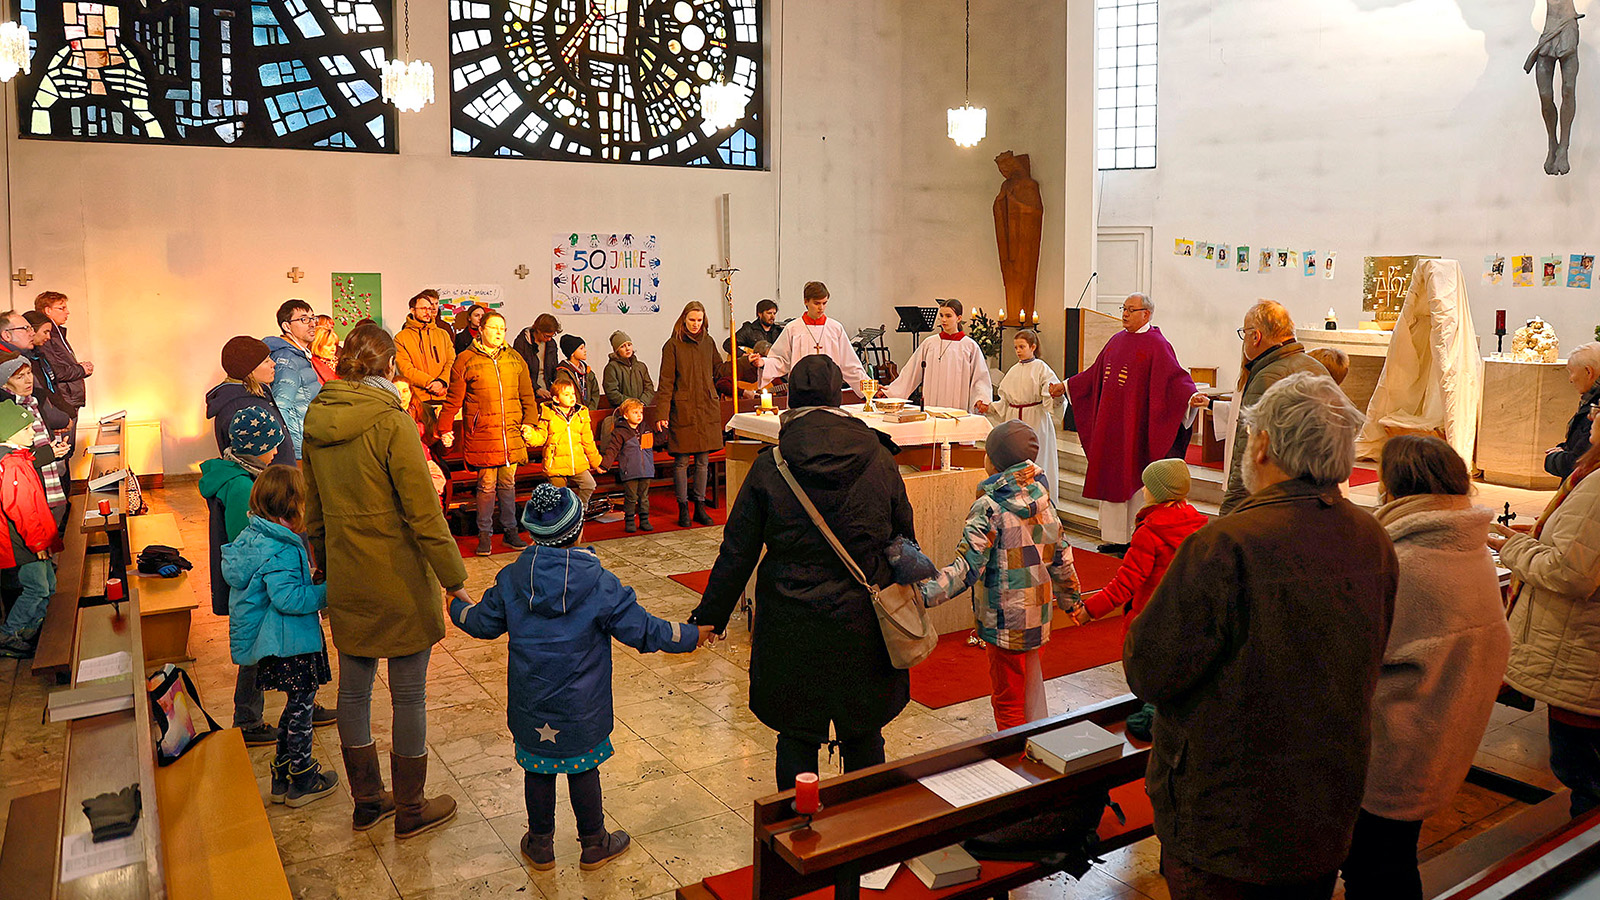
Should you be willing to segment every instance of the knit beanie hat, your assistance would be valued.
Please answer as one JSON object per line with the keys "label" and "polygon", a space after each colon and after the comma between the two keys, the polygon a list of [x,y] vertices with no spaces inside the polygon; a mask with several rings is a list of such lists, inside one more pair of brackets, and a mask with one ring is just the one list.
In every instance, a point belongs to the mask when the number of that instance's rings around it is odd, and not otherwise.
{"label": "knit beanie hat", "polygon": [[1021,462],[1035,460],[1039,451],[1039,439],[1032,427],[1019,419],[1011,419],[992,429],[984,440],[985,452],[998,471],[1004,471]]}
{"label": "knit beanie hat", "polygon": [[789,379],[789,405],[791,409],[807,407],[839,407],[842,402],[843,375],[837,363],[830,357],[818,353],[803,358],[791,368]]}
{"label": "knit beanie hat", "polygon": [[25,428],[31,429],[34,423],[34,417],[32,413],[12,401],[6,401],[0,404],[0,441],[6,440]]}
{"label": "knit beanie hat", "polygon": [[612,333],[610,337],[610,343],[614,352],[620,352],[621,345],[632,342],[631,336],[624,332],[619,330]]}
{"label": "knit beanie hat", "polygon": [[545,481],[535,487],[524,509],[522,523],[529,532],[535,544],[551,547],[564,547],[576,541],[584,523],[584,510],[576,494],[568,488],[559,488]]}
{"label": "knit beanie hat", "polygon": [[585,341],[582,337],[571,334],[565,334],[560,339],[559,344],[563,355],[570,359],[573,353],[579,348],[585,346]]}
{"label": "knit beanie hat", "polygon": [[30,365],[30,361],[20,354],[7,353],[0,355],[0,386],[6,382],[22,368]]}
{"label": "knit beanie hat", "polygon": [[1155,460],[1146,466],[1142,474],[1142,479],[1152,504],[1185,499],[1189,496],[1191,488],[1191,475],[1187,464],[1184,460],[1173,458]]}
{"label": "knit beanie hat", "polygon": [[250,406],[237,412],[230,421],[227,430],[229,445],[236,455],[249,456],[265,456],[273,453],[283,441],[284,433],[276,417],[264,407]]}
{"label": "knit beanie hat", "polygon": [[224,346],[221,353],[221,365],[229,378],[242,379],[253,371],[270,353],[268,346],[260,339],[250,336],[236,336],[228,341]]}

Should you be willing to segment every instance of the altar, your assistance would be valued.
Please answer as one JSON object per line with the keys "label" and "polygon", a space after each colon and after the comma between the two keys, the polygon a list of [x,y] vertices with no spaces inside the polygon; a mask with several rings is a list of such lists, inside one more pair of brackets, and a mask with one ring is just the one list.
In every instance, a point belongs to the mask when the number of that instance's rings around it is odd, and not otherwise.
{"label": "altar", "polygon": [[1577,397],[1567,380],[1565,360],[1549,363],[1487,359],[1483,361],[1484,386],[1477,442],[1476,464],[1485,482],[1534,490],[1555,490],[1561,481],[1543,471],[1544,453],[1565,438],[1567,422],[1577,407]]}
{"label": "altar", "polygon": [[1342,350],[1349,357],[1349,372],[1341,386],[1346,395],[1359,410],[1366,412],[1386,361],[1392,336],[1390,331],[1374,330],[1333,330],[1306,328],[1297,328],[1295,337],[1307,351],[1320,348],[1328,348]]}
{"label": "altar", "polygon": [[[903,449],[895,458],[901,464],[908,497],[913,510],[918,543],[936,565],[944,566],[954,559],[968,510],[977,493],[978,485],[986,476],[983,451],[972,444],[985,438],[991,426],[987,418],[954,409],[928,408],[929,417],[923,421],[902,423],[884,422],[882,415],[865,413],[860,403],[841,408],[887,436]],[[744,411],[731,417],[727,426],[739,439],[727,441],[727,496],[735,499],[761,448],[778,442],[779,416]],[[970,596],[966,594],[929,611],[940,634],[974,628]],[[951,468],[937,468],[940,444],[951,443]],[[906,473],[908,465],[919,471]]]}

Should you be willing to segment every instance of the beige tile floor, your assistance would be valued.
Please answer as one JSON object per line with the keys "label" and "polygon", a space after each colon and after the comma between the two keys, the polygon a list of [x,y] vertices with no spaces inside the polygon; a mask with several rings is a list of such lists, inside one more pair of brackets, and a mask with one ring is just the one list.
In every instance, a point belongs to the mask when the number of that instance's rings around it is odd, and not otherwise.
{"label": "beige tile floor", "polygon": [[[455,795],[460,815],[448,828],[398,844],[388,823],[362,835],[350,831],[351,800],[342,791],[298,810],[269,804],[268,815],[297,898],[564,898],[600,900],[670,897],[677,887],[750,862],[750,801],[771,791],[774,733],[756,720],[747,707],[749,635],[736,620],[726,642],[692,655],[643,655],[619,646],[615,651],[616,756],[601,768],[608,824],[629,830],[637,847],[598,872],[581,873],[564,778],[559,785],[557,870],[540,874],[524,867],[517,848],[526,826],[519,769],[506,728],[506,641],[481,642],[453,630],[433,652],[429,694],[430,790]],[[7,659],[0,666],[0,826],[12,798],[58,784],[64,729],[39,723],[47,686]],[[720,528],[605,541],[595,550],[656,615],[681,620],[698,598],[666,576],[708,568],[717,551]],[[1031,900],[1167,897],[1157,866],[1158,843],[1153,838],[1108,856],[1080,882],[1061,876],[1016,893]],[[935,710],[913,702],[885,731],[889,756],[896,759],[991,731],[987,698]],[[1550,786],[1542,711],[1523,716],[1499,707],[1479,763]],[[228,660],[226,622],[202,609],[193,630],[193,675],[212,714],[227,723],[234,670]],[[1426,826],[1424,843],[1433,854],[1515,811],[1506,798],[1469,788]],[[172,511],[180,519],[198,593],[206,597],[205,509],[189,482],[146,494],[154,511]],[[1047,686],[1052,711],[1059,712],[1126,692],[1119,664],[1054,679]],[[468,560],[469,589],[479,594],[510,557]],[[317,756],[344,775],[335,728],[317,732]],[[386,689],[380,680],[375,692],[375,732],[381,746],[389,738]],[[264,791],[272,748],[250,751]],[[275,717],[282,703],[269,694],[268,715]],[[333,707],[334,684],[320,698]]]}

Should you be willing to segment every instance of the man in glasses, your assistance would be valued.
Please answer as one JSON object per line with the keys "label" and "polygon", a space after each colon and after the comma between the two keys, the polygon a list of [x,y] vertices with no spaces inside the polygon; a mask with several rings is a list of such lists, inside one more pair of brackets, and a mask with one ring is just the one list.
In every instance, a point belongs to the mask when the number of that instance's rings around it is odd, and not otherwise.
{"label": "man in glasses", "polygon": [[426,289],[411,298],[409,314],[399,333],[395,335],[397,369],[400,378],[410,383],[426,402],[437,404],[445,397],[455,354],[452,336],[437,324],[439,295],[436,290]]}
{"label": "man in glasses", "polygon": [[1129,294],[1121,309],[1122,330],[1109,341],[1091,366],[1066,380],[1074,420],[1088,463],[1083,495],[1098,501],[1102,553],[1126,552],[1143,500],[1142,470],[1153,460],[1175,456],[1181,459],[1197,409],[1192,402],[1197,393],[1194,382],[1159,329],[1150,324],[1156,306],[1145,293]]}
{"label": "man in glasses", "polygon": [[[1271,386],[1289,375],[1299,372],[1327,375],[1327,370],[1315,359],[1309,356],[1295,337],[1295,325],[1288,311],[1282,304],[1269,300],[1259,300],[1246,312],[1242,326],[1236,332],[1243,343],[1242,364],[1239,386],[1233,401],[1233,429],[1226,492],[1219,511],[1225,516],[1250,496],[1242,475],[1243,454],[1246,446],[1244,412],[1256,404]],[[1196,403],[1210,403],[1201,395],[1196,395]]]}
{"label": "man in glasses", "polygon": [[1544,467],[1548,474],[1564,479],[1571,474],[1577,462],[1590,448],[1590,424],[1600,406],[1600,342],[1589,342],[1575,348],[1570,352],[1567,364],[1567,373],[1569,381],[1580,395],[1578,410],[1569,422],[1565,439],[1559,444],[1547,451],[1544,460]]}
{"label": "man in glasses", "polygon": [[287,426],[296,461],[301,458],[303,420],[310,402],[322,386],[311,361],[310,346],[315,330],[315,314],[309,303],[301,299],[290,299],[281,304],[276,315],[281,334],[266,337],[264,341],[277,368],[271,387],[273,398]]}

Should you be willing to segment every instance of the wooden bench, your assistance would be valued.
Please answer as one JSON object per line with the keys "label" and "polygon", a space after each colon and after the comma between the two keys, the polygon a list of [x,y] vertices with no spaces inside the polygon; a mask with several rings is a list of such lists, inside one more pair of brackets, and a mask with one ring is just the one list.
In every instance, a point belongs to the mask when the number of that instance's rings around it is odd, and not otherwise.
{"label": "wooden bench", "polygon": [[80,494],[71,499],[67,520],[69,526],[63,537],[64,549],[56,555],[57,588],[48,605],[31,665],[32,675],[53,678],[58,684],[67,682],[76,643],[77,621],[82,597],[88,547],[88,535],[83,529],[70,526],[83,521],[86,497]]}
{"label": "wooden bench", "polygon": [[[1079,800],[1113,790],[1125,807],[1140,811],[1125,823],[1101,817],[1101,852],[1138,842],[1153,832],[1140,784],[1147,762],[1149,746],[1125,739],[1121,757],[1064,776],[1022,756],[1027,738],[1070,722],[1087,720],[1120,734],[1127,715],[1142,706],[1131,694],[1074,712],[825,781],[820,786],[821,811],[807,824],[792,812],[793,790],[756,800],[754,812],[754,866],[678,889],[678,900],[785,900],[796,897],[854,900],[860,896],[858,876]],[[956,808],[920,784],[917,779],[985,760],[996,760],[1024,779],[1028,786]],[[889,893],[904,897],[975,898],[1004,897],[1006,892],[1057,871],[1043,863],[985,861],[979,881],[935,893],[926,891],[910,872],[897,873]]]}
{"label": "wooden bench", "polygon": [[0,896],[10,898],[49,898],[55,880],[53,866],[58,850],[55,842],[60,832],[61,792],[58,788],[13,799],[10,804],[4,841],[0,848]]}
{"label": "wooden bench", "polygon": [[162,816],[162,840],[165,880],[168,900],[270,900],[292,896],[240,730],[231,728],[208,736],[177,761],[155,771],[155,788]]}

